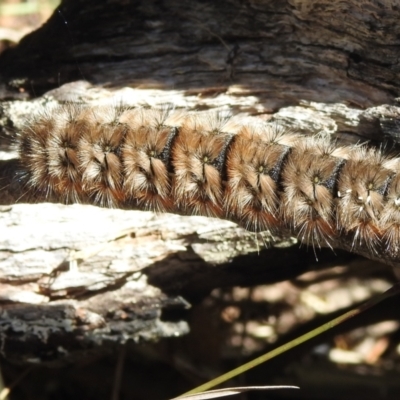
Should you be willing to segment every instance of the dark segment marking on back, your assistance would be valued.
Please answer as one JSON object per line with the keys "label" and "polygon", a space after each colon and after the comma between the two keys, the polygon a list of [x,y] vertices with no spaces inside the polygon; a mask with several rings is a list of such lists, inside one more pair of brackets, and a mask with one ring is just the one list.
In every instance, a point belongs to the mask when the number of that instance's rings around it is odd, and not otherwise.
{"label": "dark segment marking on back", "polygon": [[173,143],[179,132],[179,128],[177,127],[171,127],[171,129],[170,134],[169,134],[165,145],[162,151],[157,158],[159,158],[165,164],[167,169],[169,173],[173,173],[172,156]]}
{"label": "dark segment marking on back", "polygon": [[280,178],[284,167],[284,163],[285,163],[289,155],[292,150],[292,148],[285,146],[283,151],[278,161],[268,172],[269,175],[273,180],[275,182],[279,185],[281,180]]}
{"label": "dark segment marking on back", "polygon": [[322,183],[326,188],[332,190],[334,197],[336,197],[337,189],[340,173],[344,166],[347,160],[343,159],[338,159],[338,160],[333,171],[331,176],[326,180]]}

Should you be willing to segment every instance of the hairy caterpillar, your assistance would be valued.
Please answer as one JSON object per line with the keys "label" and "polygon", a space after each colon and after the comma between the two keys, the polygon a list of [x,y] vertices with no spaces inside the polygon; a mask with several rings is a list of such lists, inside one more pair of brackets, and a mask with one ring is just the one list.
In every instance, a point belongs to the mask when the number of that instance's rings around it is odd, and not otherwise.
{"label": "hairy caterpillar", "polygon": [[373,254],[379,246],[386,248],[392,259],[400,255],[400,159],[384,156],[380,150],[359,146],[338,147],[325,137],[306,137],[263,122],[242,125],[227,116],[216,113],[185,113],[166,108],[156,109],[132,108],[124,105],[91,107],[70,104],[46,110],[33,118],[20,133],[18,139],[21,168],[29,191],[37,196],[55,198],[65,203],[88,202],[107,207],[133,208],[230,219],[252,231],[270,231],[273,235],[286,229],[297,234],[301,240],[314,246],[328,246],[343,235],[351,238],[353,247],[367,246]]}

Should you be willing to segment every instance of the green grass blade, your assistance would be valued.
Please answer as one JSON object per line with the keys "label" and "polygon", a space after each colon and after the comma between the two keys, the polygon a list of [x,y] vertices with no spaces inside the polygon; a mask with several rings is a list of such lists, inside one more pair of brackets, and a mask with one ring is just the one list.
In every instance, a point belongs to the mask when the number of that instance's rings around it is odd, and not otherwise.
{"label": "green grass blade", "polygon": [[360,306],[334,319],[311,331],[275,349],[257,358],[210,381],[180,396],[190,395],[206,391],[239,375],[275,357],[311,339],[325,332],[347,320],[359,314],[385,300],[400,293],[400,283],[397,283],[385,292],[377,296]]}

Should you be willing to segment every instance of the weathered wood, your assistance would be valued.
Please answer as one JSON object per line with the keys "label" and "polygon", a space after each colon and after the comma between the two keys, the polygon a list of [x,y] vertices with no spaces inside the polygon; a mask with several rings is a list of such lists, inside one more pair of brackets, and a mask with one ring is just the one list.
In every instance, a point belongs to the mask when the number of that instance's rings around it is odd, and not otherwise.
{"label": "weathered wood", "polygon": [[271,1],[241,2],[236,0],[202,1],[188,0],[109,2],[100,4],[96,1],[64,0],[58,10],[42,28],[23,39],[18,46],[5,52],[0,59],[2,81],[16,88],[22,88],[36,95],[67,82],[80,79],[88,80],[98,85],[157,87],[165,90],[182,89],[187,92],[213,96],[229,92],[242,97],[254,96],[258,98],[258,107],[271,110],[290,104],[297,104],[300,99],[329,103],[347,102],[362,107],[391,103],[399,93],[399,75],[398,50],[400,28],[398,24],[399,10],[391,1],[353,0],[334,4],[329,0]]}

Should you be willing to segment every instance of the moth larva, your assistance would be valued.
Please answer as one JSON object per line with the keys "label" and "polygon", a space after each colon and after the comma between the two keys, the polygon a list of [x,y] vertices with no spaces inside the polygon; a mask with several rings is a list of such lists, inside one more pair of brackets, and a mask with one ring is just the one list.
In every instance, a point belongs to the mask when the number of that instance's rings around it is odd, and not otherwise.
{"label": "moth larva", "polygon": [[45,110],[29,122],[19,135],[19,149],[21,168],[26,173],[28,189],[65,202],[87,202],[108,207],[120,207],[201,215],[230,219],[253,231],[269,231],[274,234],[286,229],[297,234],[300,239],[314,246],[328,246],[343,234],[350,237],[354,247],[366,245],[372,252],[383,245],[394,258],[400,254],[400,159],[386,157],[380,150],[359,146],[338,147],[326,137],[308,137],[285,131],[276,126],[264,123],[238,124],[225,115],[214,113],[179,113],[167,108],[153,109],[107,106],[96,107],[67,105]]}

